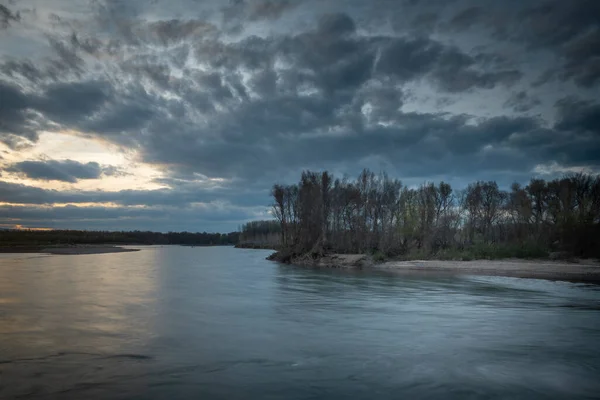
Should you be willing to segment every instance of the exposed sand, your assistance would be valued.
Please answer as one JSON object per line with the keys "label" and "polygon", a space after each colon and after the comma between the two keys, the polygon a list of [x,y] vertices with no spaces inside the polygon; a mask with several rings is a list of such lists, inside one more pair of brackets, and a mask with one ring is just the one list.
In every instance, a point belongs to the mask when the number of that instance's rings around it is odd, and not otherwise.
{"label": "exposed sand", "polygon": [[124,248],[110,245],[76,245],[74,246],[64,246],[48,247],[36,246],[10,247],[4,247],[0,249],[1,253],[38,253],[62,255],[78,255],[97,254],[114,253],[139,251],[139,249]]}
{"label": "exposed sand", "polygon": [[462,261],[423,260],[405,261],[392,261],[373,265],[373,268],[397,272],[440,273],[482,275],[502,276],[556,280],[561,280],[587,282],[600,283],[600,263],[592,261],[582,261],[578,263],[559,262],[553,261],[509,259],[511,260],[484,260]]}
{"label": "exposed sand", "polygon": [[[543,260],[531,260],[517,259],[495,260],[454,261],[434,260],[390,261],[379,263],[374,262],[370,256],[361,254],[328,254],[316,259],[305,257],[297,257],[285,262],[301,266],[325,268],[376,270],[402,274],[452,274],[501,276],[542,279],[600,283],[600,262],[592,260],[582,260],[578,262],[566,262]],[[277,261],[276,253],[271,259]]]}

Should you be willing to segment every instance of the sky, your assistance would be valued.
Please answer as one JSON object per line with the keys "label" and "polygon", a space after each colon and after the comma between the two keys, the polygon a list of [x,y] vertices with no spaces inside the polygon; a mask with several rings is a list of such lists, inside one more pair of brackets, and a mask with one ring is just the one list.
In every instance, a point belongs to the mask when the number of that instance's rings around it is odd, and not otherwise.
{"label": "sky", "polygon": [[0,227],[229,232],[248,220],[269,218],[270,188],[275,183],[296,183],[302,170],[328,170],[339,176],[355,176],[364,168],[386,172],[409,186],[442,179],[459,189],[476,180],[495,180],[505,189],[513,182],[526,183],[532,176],[548,179],[574,172],[600,172],[600,6],[599,0],[230,0],[0,0]]}

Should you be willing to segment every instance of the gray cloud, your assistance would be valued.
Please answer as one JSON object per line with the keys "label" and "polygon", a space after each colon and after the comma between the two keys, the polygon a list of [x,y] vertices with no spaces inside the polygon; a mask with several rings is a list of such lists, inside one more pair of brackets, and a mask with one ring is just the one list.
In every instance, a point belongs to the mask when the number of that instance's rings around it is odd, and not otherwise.
{"label": "gray cloud", "polygon": [[265,186],[246,185],[241,189],[234,187],[212,187],[202,183],[177,182],[172,179],[167,179],[169,188],[150,190],[125,190],[108,192],[104,191],[59,190],[46,189],[20,184],[0,181],[0,202],[34,205],[46,205],[70,203],[74,204],[81,203],[113,203],[123,206],[138,206],[147,205],[181,207],[189,206],[194,203],[208,203],[226,199],[226,201],[242,207],[256,207],[268,204],[269,185]]}
{"label": "gray cloud", "polygon": [[530,95],[525,91],[521,91],[519,92],[515,92],[508,98],[504,104],[504,106],[510,108],[516,112],[526,112],[540,105],[541,101],[537,98]]}
{"label": "gray cloud", "polygon": [[53,84],[47,87],[43,97],[36,100],[32,106],[39,111],[43,113],[50,119],[55,122],[62,123],[71,123],[83,120],[88,117],[110,98],[110,92],[111,87],[102,82],[89,81],[91,82],[83,82],[63,83]]}
{"label": "gray cloud", "polygon": [[190,230],[190,226],[197,227],[194,231],[235,231],[240,223],[260,217],[261,210],[255,209],[246,209],[238,207],[222,207],[218,205],[188,208],[168,208],[163,207],[141,208],[107,207],[80,207],[71,205],[62,207],[44,208],[28,206],[0,205],[0,220],[10,219],[14,223],[21,224],[31,227],[48,227],[58,229],[63,228],[93,230],[129,230],[178,231]]}
{"label": "gray cloud", "polygon": [[283,13],[297,6],[298,2],[289,0],[260,0],[252,3],[251,8],[250,15],[250,19],[276,19],[282,16]]}
{"label": "gray cloud", "polygon": [[103,175],[115,175],[120,172],[115,166],[102,166],[95,162],[82,163],[72,160],[41,160],[39,161],[23,161],[12,164],[5,168],[5,171],[20,174],[31,179],[60,181],[74,183],[82,179],[98,179]]}
{"label": "gray cloud", "polygon": [[42,71],[35,67],[31,61],[25,60],[19,61],[13,60],[9,60],[0,65],[0,69],[2,73],[11,78],[17,78],[21,77],[31,82],[37,83],[41,78],[49,74]]}
{"label": "gray cloud", "polygon": [[561,75],[562,80],[572,79],[578,84],[585,87],[591,87],[596,85],[600,80],[600,27],[597,27],[593,30],[589,31],[569,42],[565,47],[564,54],[568,61],[565,65]]}
{"label": "gray cloud", "polygon": [[482,8],[477,6],[471,6],[455,14],[449,22],[450,27],[457,30],[464,30],[469,28],[476,23],[478,23],[480,19],[484,14]]}
{"label": "gray cloud", "polygon": [[11,23],[20,21],[20,15],[18,12],[14,13],[4,5],[0,4],[0,29],[5,29],[9,27]]}
{"label": "gray cloud", "polygon": [[[0,136],[0,140],[11,147],[18,147],[19,142],[18,137],[34,142],[38,137],[37,131],[47,127],[51,123],[72,127],[81,125],[104,103],[109,100],[111,87],[100,82],[76,82],[54,83],[42,88],[44,92],[41,96],[36,93],[26,93],[21,87],[0,80]],[[41,113],[46,119],[40,118]]]}
{"label": "gray cloud", "polygon": [[555,126],[558,130],[576,133],[584,133],[588,132],[600,137],[600,104],[587,101],[583,101],[572,97],[568,97],[558,101],[556,104],[559,118]]}
{"label": "gray cloud", "polygon": [[394,40],[383,50],[377,66],[378,71],[395,76],[405,81],[425,76],[429,73],[440,89],[452,92],[460,92],[475,88],[493,88],[498,84],[511,85],[520,79],[522,74],[517,70],[482,71],[477,66],[477,60],[454,47],[445,46],[438,42],[423,38]]}
{"label": "gray cloud", "polygon": [[23,142],[23,138],[32,141],[36,141],[38,137],[35,120],[35,116],[29,111],[30,101],[29,97],[21,91],[19,87],[7,83],[0,80],[0,141],[12,148],[18,148]]}
{"label": "gray cloud", "polygon": [[510,1],[500,2],[491,0],[475,1],[466,1],[441,4],[434,2],[405,2],[402,13],[395,17],[397,30],[403,31],[405,24],[401,15],[414,15],[410,25],[414,31],[427,34],[434,32],[443,35],[450,35],[454,33],[471,34],[480,38],[488,37],[497,43],[512,44],[516,50],[522,47],[529,52],[549,52],[557,56],[551,68],[541,62],[539,66],[548,70],[544,79],[559,79],[563,81],[573,81],[582,87],[593,87],[599,82],[600,72],[600,64],[598,50],[598,36],[600,32],[597,15],[600,15],[600,3],[593,0],[576,0],[572,1],[552,0]]}

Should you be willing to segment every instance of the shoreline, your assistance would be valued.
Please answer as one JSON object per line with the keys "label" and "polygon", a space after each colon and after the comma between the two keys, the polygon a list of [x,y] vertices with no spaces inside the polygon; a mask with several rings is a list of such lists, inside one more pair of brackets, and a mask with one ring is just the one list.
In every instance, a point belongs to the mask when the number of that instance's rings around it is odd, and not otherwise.
{"label": "shoreline", "polygon": [[277,246],[274,245],[262,244],[242,243],[241,243],[234,245],[235,248],[244,249],[260,249],[277,251]]}
{"label": "shoreline", "polygon": [[307,257],[296,257],[286,260],[278,259],[277,252],[267,259],[303,267],[368,270],[400,274],[426,274],[498,276],[579,282],[600,284],[600,262],[596,260],[581,260],[577,262],[570,262],[536,259],[517,259],[456,261],[434,260],[423,260],[397,261],[391,260],[379,263],[373,261],[371,256],[359,254],[328,254],[315,259]]}
{"label": "shoreline", "polygon": [[499,276],[560,281],[582,282],[600,284],[600,263],[592,261],[583,261],[578,263],[538,260],[516,259],[508,259],[504,260],[489,260],[455,261],[432,260],[390,261],[373,265],[374,270],[388,271],[396,273],[439,273],[459,275],[472,275]]}
{"label": "shoreline", "polygon": [[30,253],[41,254],[64,255],[78,255],[101,254],[131,252],[139,251],[141,249],[133,249],[110,245],[77,245],[73,246],[26,246],[4,247],[0,247],[0,253],[7,254]]}

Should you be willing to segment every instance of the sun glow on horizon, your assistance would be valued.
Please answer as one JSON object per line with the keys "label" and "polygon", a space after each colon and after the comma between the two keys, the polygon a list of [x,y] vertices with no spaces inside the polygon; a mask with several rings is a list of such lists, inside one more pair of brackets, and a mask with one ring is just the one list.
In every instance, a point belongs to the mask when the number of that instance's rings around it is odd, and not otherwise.
{"label": "sun glow on horizon", "polygon": [[156,179],[164,177],[164,172],[157,166],[136,161],[137,154],[133,151],[125,151],[117,146],[101,139],[86,136],[74,131],[49,132],[45,131],[40,133],[38,142],[26,149],[15,151],[3,145],[4,149],[0,164],[5,166],[22,161],[43,161],[54,160],[58,161],[71,160],[82,163],[95,162],[103,166],[110,166],[118,169],[118,173],[111,175],[102,175],[97,179],[81,179],[74,183],[53,180],[33,179],[17,173],[4,172],[2,178],[6,182],[23,184],[47,189],[60,190],[88,190],[117,191],[129,189],[138,190],[151,190],[165,188],[164,184],[157,183]]}

